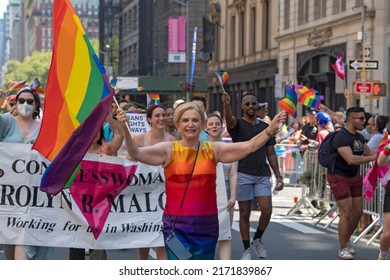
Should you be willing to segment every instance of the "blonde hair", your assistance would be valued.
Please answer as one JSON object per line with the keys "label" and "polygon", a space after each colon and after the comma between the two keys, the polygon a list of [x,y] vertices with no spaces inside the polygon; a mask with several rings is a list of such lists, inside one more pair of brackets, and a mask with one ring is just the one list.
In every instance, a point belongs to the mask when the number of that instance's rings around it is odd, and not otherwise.
{"label": "blonde hair", "polygon": [[195,110],[199,113],[201,120],[201,121],[203,124],[205,120],[205,116],[203,110],[194,102],[185,102],[187,103],[183,103],[175,109],[174,115],[173,119],[175,124],[178,124],[180,119],[185,112],[189,110]]}

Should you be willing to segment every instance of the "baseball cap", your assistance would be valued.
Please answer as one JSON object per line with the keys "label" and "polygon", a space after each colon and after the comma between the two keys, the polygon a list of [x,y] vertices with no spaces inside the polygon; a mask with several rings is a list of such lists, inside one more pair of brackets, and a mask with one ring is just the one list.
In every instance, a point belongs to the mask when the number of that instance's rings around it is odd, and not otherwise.
{"label": "baseball cap", "polygon": [[268,109],[268,103],[266,102],[262,103],[258,103],[258,109]]}

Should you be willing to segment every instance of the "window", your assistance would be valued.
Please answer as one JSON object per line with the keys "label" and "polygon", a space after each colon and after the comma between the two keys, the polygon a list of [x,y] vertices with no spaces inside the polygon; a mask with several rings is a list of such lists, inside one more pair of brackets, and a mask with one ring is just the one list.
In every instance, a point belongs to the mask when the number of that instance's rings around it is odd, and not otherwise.
{"label": "window", "polygon": [[290,0],[285,0],[284,3],[284,30],[289,29],[290,25]]}
{"label": "window", "polygon": [[299,15],[298,16],[298,25],[302,25],[303,24],[308,23],[309,15],[309,0],[298,0],[298,11],[300,11]]}
{"label": "window", "polygon": [[314,7],[315,5],[314,14],[314,20],[319,20],[317,19],[325,18],[326,16],[327,1],[325,0],[315,0]]}
{"label": "window", "polygon": [[239,14],[240,23],[239,24],[239,35],[238,33],[239,41],[239,56],[244,56],[245,54],[245,40],[244,42],[245,36],[245,19],[244,12],[243,12]]}
{"label": "window", "polygon": [[229,57],[232,59],[235,57],[235,47],[236,39],[235,35],[236,25],[236,18],[237,17],[233,16],[231,18],[230,39],[229,47],[230,47]]}
{"label": "window", "polygon": [[263,5],[262,24],[262,49],[268,49],[269,47],[269,8],[268,1],[263,1]]}
{"label": "window", "polygon": [[249,41],[250,39],[249,48],[249,52],[250,54],[254,54],[256,50],[256,7],[252,7],[250,11],[250,24],[249,29],[250,27],[250,32]]}
{"label": "window", "polygon": [[283,61],[283,74],[284,76],[288,76],[289,74],[289,58],[287,57],[288,58],[284,58]]}

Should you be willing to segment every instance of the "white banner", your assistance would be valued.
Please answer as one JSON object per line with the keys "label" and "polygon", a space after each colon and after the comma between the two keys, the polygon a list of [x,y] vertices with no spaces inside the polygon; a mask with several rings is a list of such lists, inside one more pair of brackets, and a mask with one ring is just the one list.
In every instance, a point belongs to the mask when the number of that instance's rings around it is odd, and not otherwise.
{"label": "white banner", "polygon": [[[114,157],[87,154],[82,163],[87,163],[87,167],[82,167],[73,185],[55,196],[40,191],[39,186],[41,178],[47,166],[48,162],[28,145],[12,143],[0,143],[0,221],[0,244],[13,244],[42,245],[58,247],[69,247],[109,249],[148,247],[163,246],[163,236],[160,232],[162,225],[162,216],[165,199],[165,189],[163,169]],[[120,190],[119,180],[129,184],[120,192],[111,191],[107,194],[104,188],[114,181]],[[101,166],[88,169],[88,164]],[[122,165],[123,171],[117,171]],[[95,192],[90,192],[92,185]],[[123,169],[128,171],[124,176]],[[130,173],[136,168],[134,175]]]}
{"label": "white banner", "polygon": [[138,135],[144,133],[145,133],[150,130],[150,126],[147,120],[146,114],[132,113],[126,113],[127,116],[129,121],[130,127],[130,131],[132,135]]}
{"label": "white banner", "polygon": [[[134,248],[163,246],[163,236],[161,232],[163,207],[165,203],[165,181],[163,169],[114,157],[91,154],[87,154],[81,164],[80,170],[72,186],[55,196],[40,191],[39,187],[42,176],[49,163],[37,152],[31,149],[31,145],[12,143],[0,143],[0,244],[12,244],[41,245],[57,247],[70,247],[104,249]],[[226,226],[229,218],[226,209],[226,191],[220,204],[219,219],[223,225],[220,229],[220,239],[230,239],[230,227]],[[219,188],[218,195],[223,188]]]}

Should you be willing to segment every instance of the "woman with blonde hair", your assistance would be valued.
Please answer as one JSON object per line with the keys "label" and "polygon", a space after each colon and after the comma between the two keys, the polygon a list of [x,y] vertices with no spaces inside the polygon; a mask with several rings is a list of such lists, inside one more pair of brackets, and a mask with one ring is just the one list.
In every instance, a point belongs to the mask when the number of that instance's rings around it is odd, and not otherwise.
{"label": "woman with blonde hair", "polygon": [[192,101],[178,106],[174,115],[174,122],[182,137],[179,141],[157,143],[153,146],[139,147],[131,137],[127,130],[125,134],[125,139],[128,150],[133,159],[151,165],[162,165],[165,174],[166,202],[163,217],[163,232],[166,250],[169,259],[214,259],[215,250],[218,239],[218,213],[216,199],[216,163],[221,162],[235,162],[261,147],[272,137],[276,134],[280,122],[284,122],[286,117],[285,111],[277,114],[268,128],[249,141],[237,143],[209,142],[199,142],[199,135],[203,129],[205,118],[203,111]]}

